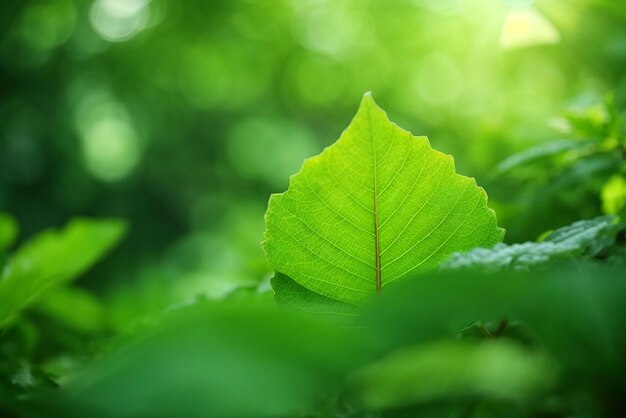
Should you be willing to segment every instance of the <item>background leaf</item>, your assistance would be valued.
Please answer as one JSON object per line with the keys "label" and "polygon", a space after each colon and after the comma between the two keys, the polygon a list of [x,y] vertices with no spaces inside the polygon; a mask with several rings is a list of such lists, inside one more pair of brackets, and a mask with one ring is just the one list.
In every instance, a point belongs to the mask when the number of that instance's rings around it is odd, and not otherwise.
{"label": "background leaf", "polygon": [[517,401],[527,399],[533,394],[547,390],[554,380],[555,374],[554,367],[545,356],[506,341],[491,341],[476,343],[465,341],[443,341],[424,345],[413,346],[395,351],[384,358],[358,371],[352,378],[352,387],[361,401],[370,408],[379,409],[444,400],[483,397],[502,400]]}
{"label": "background leaf", "polygon": [[54,288],[66,283],[80,275],[104,255],[123,235],[126,228],[124,223],[118,220],[100,220],[78,219],[71,222],[61,231],[49,230],[40,234],[25,244],[10,257],[0,275],[0,327],[6,326],[19,311],[29,306]]}
{"label": "background leaf", "polygon": [[501,243],[497,244],[491,249],[477,248],[466,253],[455,253],[440,266],[445,269],[468,268],[478,267],[491,271],[510,269],[523,270],[576,257],[583,259],[589,259],[597,256],[608,250],[615,242],[620,233],[626,230],[626,225],[619,222],[616,216],[602,216],[591,220],[578,221],[570,225],[548,233],[541,242],[531,242],[508,245]]}
{"label": "background leaf", "polygon": [[524,165],[535,163],[540,160],[556,156],[563,153],[573,150],[578,150],[588,148],[596,142],[592,140],[558,140],[540,144],[513,155],[507,158],[498,164],[496,168],[496,174],[503,174]]}
{"label": "background leaf", "polygon": [[252,417],[274,417],[292,415],[314,408],[327,393],[338,390],[345,375],[350,370],[363,365],[373,355],[365,339],[355,330],[344,329],[312,318],[278,311],[274,306],[247,299],[237,302],[202,302],[172,310],[155,324],[142,328],[132,339],[106,355],[69,383],[66,391],[67,403],[60,405],[66,416],[85,416],[85,411],[96,417]]}
{"label": "background leaf", "polygon": [[[557,393],[565,404],[557,407],[557,416],[568,416],[568,408],[576,409],[581,416],[621,417],[625,407],[623,393],[626,371],[626,362],[622,353],[626,350],[626,313],[623,308],[626,290],[622,267],[591,264],[578,264],[545,271],[484,273],[470,270],[423,275],[416,280],[404,280],[391,287],[383,298],[376,298],[365,308],[362,325],[369,328],[390,351],[418,345],[423,347],[443,338],[476,338],[467,334],[467,324],[480,321],[508,319],[509,323],[523,321],[501,337],[520,345],[546,353],[548,362],[554,364],[559,377],[555,390],[543,393],[544,400]],[[521,416],[540,416],[555,408],[546,404],[528,402]],[[510,385],[516,380],[515,376],[500,375],[501,385]],[[435,381],[442,380],[448,371],[442,367],[431,377]],[[405,381],[405,386],[421,385],[423,378],[419,378],[415,383]],[[546,365],[545,376],[549,376],[554,367]],[[586,404],[579,404],[581,393],[585,393]],[[459,377],[448,372],[451,384]],[[475,392],[471,389],[462,393],[465,397]],[[387,399],[391,402],[395,399],[393,392]],[[486,416],[503,416],[494,412]],[[415,396],[424,396],[418,389]],[[449,389],[454,390],[460,387],[452,385]],[[510,363],[498,367],[514,366]],[[528,366],[527,371],[537,370]],[[486,360],[485,368],[491,364]],[[490,399],[497,402],[497,396]]]}
{"label": "background leaf", "polygon": [[386,297],[373,300],[364,310],[363,323],[373,327],[373,332],[391,347],[414,344],[453,335],[463,329],[468,322],[507,319],[524,321],[549,353],[559,361],[564,370],[577,376],[576,382],[596,382],[600,379],[606,379],[601,385],[604,390],[617,382],[623,382],[626,362],[622,354],[626,347],[626,312],[623,308],[623,301],[626,296],[626,284],[621,267],[583,264],[579,266],[562,266],[557,270],[518,272],[507,271],[489,274],[477,271],[449,272],[421,276],[418,280],[404,280],[389,290]]}

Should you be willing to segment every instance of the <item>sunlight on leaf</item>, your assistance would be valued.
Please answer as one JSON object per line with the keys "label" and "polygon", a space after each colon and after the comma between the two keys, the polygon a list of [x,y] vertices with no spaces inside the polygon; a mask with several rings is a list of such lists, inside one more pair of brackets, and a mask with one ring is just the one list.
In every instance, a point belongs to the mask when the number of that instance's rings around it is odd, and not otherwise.
{"label": "sunlight on leaf", "polygon": [[390,122],[383,110],[377,106],[370,94],[366,94],[355,117],[338,141],[320,155],[305,161],[299,174],[292,176],[288,192],[271,196],[266,217],[265,249],[271,266],[277,271],[287,275],[304,288],[339,301],[358,305],[390,283],[412,272],[434,268],[451,254],[480,246],[491,246],[500,241],[504,231],[497,227],[495,214],[487,205],[486,194],[473,179],[456,174],[452,157],[433,150],[426,137],[416,137]]}

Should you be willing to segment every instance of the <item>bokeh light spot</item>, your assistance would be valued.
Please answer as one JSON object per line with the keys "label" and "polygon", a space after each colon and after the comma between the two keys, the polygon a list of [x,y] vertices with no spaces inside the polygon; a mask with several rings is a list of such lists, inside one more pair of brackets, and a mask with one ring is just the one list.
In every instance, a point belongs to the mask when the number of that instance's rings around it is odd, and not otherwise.
{"label": "bokeh light spot", "polygon": [[89,127],[83,139],[84,143],[84,153],[87,165],[92,174],[103,181],[117,181],[127,176],[136,165],[140,156],[137,136],[133,128],[126,122],[118,119],[102,119]]}
{"label": "bokeh light spot", "polygon": [[560,33],[551,22],[535,9],[530,7],[526,8],[513,8],[508,14],[503,25],[500,40],[500,44],[503,49],[511,49],[546,44],[557,44],[560,40]]}
{"label": "bokeh light spot", "polygon": [[98,92],[87,96],[79,102],[75,114],[77,127],[81,136],[84,161],[87,168],[93,176],[103,181],[112,182],[118,181],[128,176],[140,161],[142,154],[142,148],[140,138],[131,121],[125,108],[107,93]]}
{"label": "bokeh light spot", "polygon": [[93,4],[90,11],[90,20],[92,25],[95,30],[103,39],[113,42],[121,42],[129,39],[146,27],[150,18],[149,0],[96,0]]}

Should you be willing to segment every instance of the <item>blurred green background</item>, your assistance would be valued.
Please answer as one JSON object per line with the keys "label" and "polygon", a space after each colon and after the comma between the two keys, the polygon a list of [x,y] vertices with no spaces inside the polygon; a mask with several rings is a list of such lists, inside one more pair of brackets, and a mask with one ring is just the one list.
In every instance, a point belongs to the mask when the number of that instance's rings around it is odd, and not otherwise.
{"label": "blurred green background", "polygon": [[[602,192],[623,197],[626,183],[620,173],[624,157],[603,151],[611,141],[621,140],[617,119],[626,105],[626,8],[621,0],[393,0],[223,0],[174,2],[165,0],[11,1],[0,5],[0,210],[17,216],[24,240],[43,228],[59,226],[75,215],[119,217],[129,221],[130,230],[123,244],[79,283],[109,299],[123,323],[124,318],[188,300],[200,293],[217,299],[241,287],[255,287],[270,272],[260,246],[266,203],[270,193],[284,191],[305,157],[313,156],[335,140],[353,115],[363,93],[369,90],[394,121],[417,135],[428,135],[434,148],[454,155],[459,173],[475,177],[486,190],[511,243],[536,239],[541,232],[606,212],[618,212],[624,204],[602,202]],[[512,154],[557,140],[578,152],[544,162],[548,167],[533,166],[505,173],[498,164]],[[581,157],[580,139],[602,144],[586,152],[583,164],[569,165]],[[606,183],[612,178],[613,188],[606,192]]]}

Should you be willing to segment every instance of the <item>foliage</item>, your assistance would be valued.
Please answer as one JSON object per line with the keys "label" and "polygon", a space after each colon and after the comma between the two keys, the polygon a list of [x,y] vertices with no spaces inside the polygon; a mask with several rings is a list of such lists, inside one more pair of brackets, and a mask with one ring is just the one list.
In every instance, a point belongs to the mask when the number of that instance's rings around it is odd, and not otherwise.
{"label": "foliage", "polygon": [[[507,158],[497,166],[496,174],[514,181],[512,185],[520,195],[516,199],[527,202],[518,208],[516,213],[521,217],[520,224],[524,224],[526,218],[533,218],[542,226],[540,213],[545,212],[550,213],[559,212],[563,214],[562,218],[574,220],[589,217],[589,213],[597,213],[600,209],[606,214],[623,214],[624,202],[623,173],[626,167],[626,127],[623,122],[623,116],[616,106],[612,96],[608,95],[602,104],[580,109],[567,110],[553,122],[554,128],[562,135],[568,138],[545,142]],[[596,206],[594,210],[590,212],[590,205]]]}
{"label": "foliage", "polygon": [[113,221],[79,219],[73,221],[62,231],[49,230],[40,234],[21,247],[9,257],[0,275],[0,328],[5,328],[21,310],[35,303],[53,289],[67,283],[82,273],[94,263],[121,238],[125,229],[124,224],[119,221]]}
{"label": "foliage", "polygon": [[[225,0],[172,2],[164,0],[0,1],[0,416],[9,418],[126,417],[409,418],[621,418],[626,407],[625,321],[626,199],[626,13],[622,0],[398,0],[390,3],[371,0]],[[376,176],[407,162],[379,199],[381,216],[390,192],[407,198],[402,208],[416,219],[396,241],[420,249],[398,258],[395,280],[381,269],[380,294],[376,295],[376,240],[337,218],[303,186],[315,185],[350,222],[376,235],[375,220],[347,199],[354,193],[373,211],[373,179],[370,149],[373,143],[391,152]],[[417,209],[427,200],[425,186],[407,194],[416,168],[428,162],[446,167],[448,187],[466,183],[483,214],[463,222],[448,218],[438,230],[427,229],[442,213]],[[312,258],[295,238],[334,262],[346,262],[330,242],[368,262],[363,298],[339,298],[336,286],[353,280]],[[392,124],[368,96],[361,105],[381,122],[371,131],[360,116],[339,136],[364,91],[375,91],[377,100],[401,126],[429,137],[414,137]],[[293,218],[279,215],[276,202],[286,204],[330,240],[322,242]],[[322,169],[330,156],[342,181],[355,187],[332,188]],[[456,222],[461,229],[484,224],[487,234],[449,234]],[[392,220],[380,228],[380,252],[388,246]],[[421,246],[432,239],[433,249],[450,239],[430,260]],[[267,260],[263,250],[264,212],[268,213]],[[460,196],[452,193],[436,201],[446,208]],[[506,233],[502,244],[492,208]],[[319,279],[333,285],[310,288]]]}
{"label": "foliage", "polygon": [[[620,389],[626,367],[621,354],[626,347],[623,304],[626,288],[620,269],[605,266],[585,264],[529,273],[430,272],[400,280],[390,287],[383,297],[372,299],[358,316],[358,327],[348,327],[317,318],[278,311],[266,301],[249,298],[227,302],[201,301],[163,313],[158,321],[150,321],[72,379],[60,393],[47,393],[24,405],[24,410],[44,403],[52,416],[73,416],[136,417],[183,415],[188,416],[355,416],[393,416],[401,411],[419,413],[427,407],[433,415],[451,411],[498,410],[505,404],[511,416],[529,417],[547,413],[557,416],[618,416],[623,400]],[[487,338],[473,332],[468,322],[508,318],[510,325]],[[584,406],[566,403],[581,390],[592,396]],[[545,401],[557,395],[563,404]]]}
{"label": "foliage", "polygon": [[619,235],[626,231],[626,225],[619,223],[615,216],[604,216],[589,220],[578,221],[571,225],[547,232],[538,242],[531,242],[510,245],[502,244],[496,244],[492,249],[478,248],[463,254],[457,253],[444,262],[440,267],[453,269],[479,267],[491,270],[527,270],[531,267],[538,267],[542,265],[549,265],[560,260],[575,258],[588,259],[608,257]]}
{"label": "foliage", "polygon": [[[508,388],[498,385],[528,385],[526,390],[514,394],[521,397],[535,395],[532,391],[550,382],[555,371],[560,376],[558,386],[575,391],[583,388],[593,391],[597,402],[608,402],[594,407],[606,408],[606,415],[617,414],[624,403],[620,387],[623,383],[624,360],[622,354],[624,347],[624,311],[621,307],[626,289],[621,266],[613,267],[583,264],[576,267],[570,265],[551,271],[520,273],[505,272],[489,275],[464,272],[451,272],[423,277],[419,280],[405,280],[397,286],[389,297],[376,300],[364,314],[364,322],[373,326],[375,335],[392,347],[423,344],[450,336],[462,329],[462,323],[469,321],[483,321],[506,318],[514,324],[513,329],[499,330],[500,336],[519,345],[517,350],[530,349],[527,355],[547,354],[554,367],[542,366],[543,359],[529,367],[515,368],[532,358],[524,356],[524,351],[510,351],[510,361],[491,363],[491,357],[475,367],[494,368],[486,377],[476,372],[477,385],[466,385],[466,395],[486,387],[496,399]],[[511,368],[512,375],[504,377],[494,385],[485,380],[497,375],[501,370]],[[455,379],[465,379],[463,374],[458,375],[452,362],[448,370]],[[529,409],[542,404],[535,397]],[[418,386],[416,390],[428,393],[428,387],[422,389]],[[500,354],[496,352],[492,361],[497,361]],[[445,349],[440,356],[451,355]],[[578,410],[575,414],[584,416],[585,412]],[[600,411],[593,411],[592,416],[601,415]],[[523,329],[522,336],[515,329]],[[488,339],[498,338],[493,333]],[[425,396],[418,392],[413,396]]]}
{"label": "foliage", "polygon": [[[622,274],[624,225],[612,214],[543,233],[538,242],[472,249],[386,282],[384,294],[361,300],[345,300],[308,289],[289,276],[277,271],[271,281],[277,303],[294,309],[278,310],[266,292],[243,290],[222,301],[201,299],[156,313],[103,347],[101,354],[68,370],[52,358],[42,362],[32,344],[38,333],[27,327],[28,321],[16,321],[19,312],[36,304],[31,318],[48,318],[55,332],[70,331],[83,351],[85,336],[105,336],[104,307],[87,292],[61,286],[82,272],[119,238],[125,229],[119,221],[76,220],[61,232],[47,231],[23,245],[9,258],[0,283],[11,340],[31,351],[5,364],[0,373],[8,378],[0,387],[6,412],[18,416],[45,416],[146,417],[190,416],[309,417],[407,416],[502,416],[527,417],[544,415],[617,417],[624,407],[622,389],[626,367],[622,354],[626,349],[624,304],[626,285]],[[293,216],[274,212],[279,199],[287,199],[303,215],[319,214],[328,227],[328,244],[341,232],[354,208],[331,220],[327,216],[340,210],[310,196],[324,187],[297,187],[309,177],[323,186],[328,179],[306,168],[292,180],[288,193],[270,198],[267,218],[270,262],[294,250],[321,244],[318,239],[297,247],[292,240],[320,237],[310,226],[281,234],[274,232]],[[422,191],[411,199],[429,201],[446,184],[470,184],[479,202],[468,206],[472,223],[445,217],[446,211],[415,211],[426,231],[443,222],[450,232],[439,240],[462,243],[470,231],[468,247],[496,242],[501,234],[482,191],[472,182],[449,169],[448,179],[436,179],[431,190]],[[402,136],[386,145],[393,149],[420,142],[391,124],[367,95],[357,115],[338,143],[310,162],[344,156],[338,150],[372,159],[358,141],[363,139],[394,138],[385,129]],[[328,283],[339,287],[345,278],[325,269],[323,260],[308,261]],[[445,157],[426,147],[419,156],[436,162]],[[445,191],[439,198],[453,210],[458,207]],[[15,293],[17,276],[31,293]],[[419,265],[424,259],[404,252],[409,263]],[[372,172],[351,173],[354,180],[371,178]],[[365,113],[365,127],[377,126],[373,134],[361,125]],[[5,342],[0,346],[6,353],[13,344]],[[354,189],[343,187],[343,199]],[[584,393],[583,403],[571,401]],[[375,221],[367,223],[377,233]],[[346,171],[356,165],[353,157]],[[444,217],[433,224],[432,216]]]}
{"label": "foliage", "polygon": [[[97,416],[134,417],[170,417],[176,415],[191,417],[264,417],[281,416],[300,410],[309,410],[314,408],[321,390],[337,390],[345,373],[363,363],[369,354],[359,336],[308,317],[286,316],[268,304],[248,299],[244,301],[218,303],[202,302],[176,309],[163,316],[159,325],[142,331],[140,336],[124,343],[124,347],[114,351],[80,374],[66,388],[67,403],[62,405],[63,416],[83,416],[83,411],[92,411]],[[181,403],[184,398],[194,402]]]}

